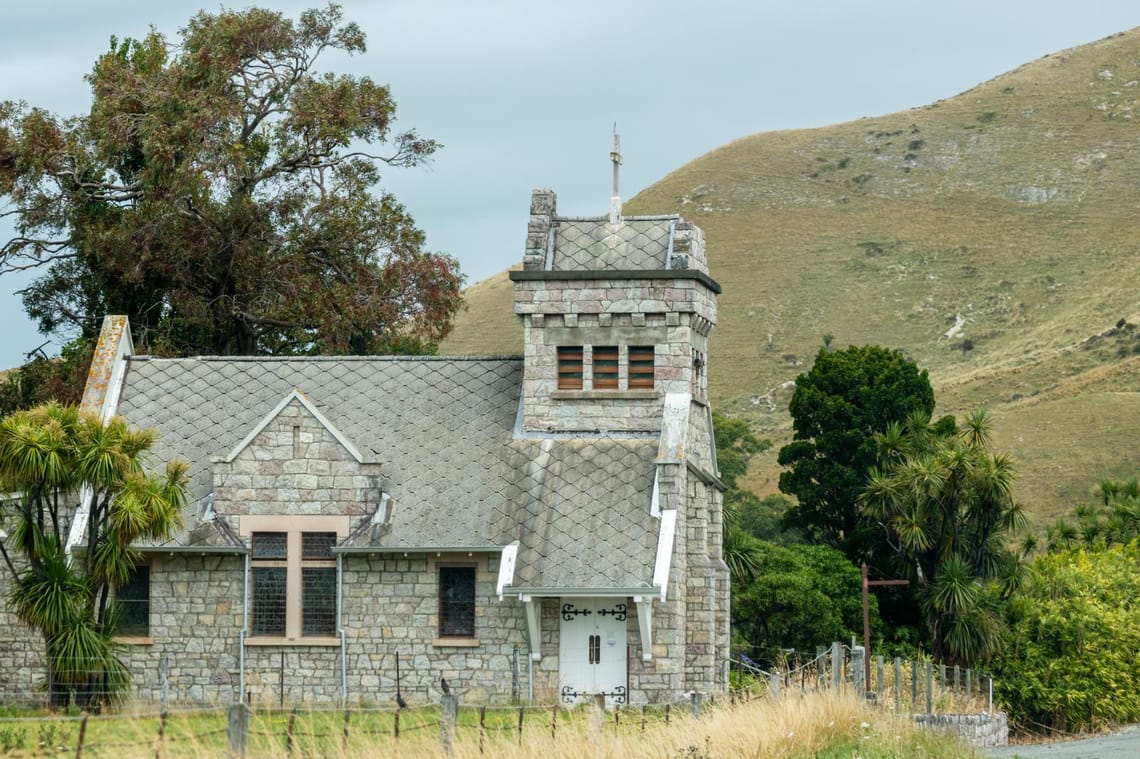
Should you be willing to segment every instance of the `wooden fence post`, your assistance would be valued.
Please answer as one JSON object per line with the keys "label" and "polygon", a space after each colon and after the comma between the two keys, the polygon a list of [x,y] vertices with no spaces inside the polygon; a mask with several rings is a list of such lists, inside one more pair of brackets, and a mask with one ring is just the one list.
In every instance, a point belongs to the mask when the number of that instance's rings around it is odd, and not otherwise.
{"label": "wooden fence post", "polygon": [[779,673],[771,673],[769,676],[769,680],[770,694],[774,700],[779,700],[780,698],[781,681]]}
{"label": "wooden fence post", "polygon": [[249,721],[249,707],[243,703],[229,705],[227,716],[227,749],[230,755],[242,757],[246,756]]}
{"label": "wooden fence post", "polygon": [[518,743],[521,747],[523,734],[524,716],[525,710],[523,706],[519,706],[517,725],[518,739]]}
{"label": "wooden fence post", "polygon": [[83,748],[85,741],[85,736],[87,725],[88,717],[87,713],[83,713],[80,724],[79,732],[76,751],[76,759],[81,759]]}
{"label": "wooden fence post", "polygon": [[842,681],[842,645],[838,642],[833,642],[831,656],[831,671],[832,687],[839,687]]}
{"label": "wooden fence post", "polygon": [[293,754],[295,729],[296,711],[296,707],[294,706],[290,713],[290,714],[287,724],[287,732],[286,753],[291,756]]}
{"label": "wooden fence post", "polygon": [[605,715],[605,696],[601,694],[595,694],[592,700],[590,712],[590,731],[592,735],[601,736],[604,734]]}
{"label": "wooden fence post", "polygon": [[442,694],[440,704],[439,740],[444,753],[449,756],[453,754],[459,700],[457,694]]}
{"label": "wooden fence post", "polygon": [[155,752],[155,759],[161,759],[162,753],[164,746],[164,739],[168,714],[164,708],[160,715],[159,726]]}
{"label": "wooden fence post", "polygon": [[901,679],[901,658],[896,656],[893,661],[893,669],[896,704],[896,711],[901,712],[902,708],[903,687]]}
{"label": "wooden fence post", "polygon": [[876,657],[876,673],[877,677],[876,698],[876,703],[881,703],[882,701],[884,690],[884,658],[881,654]]}
{"label": "wooden fence post", "polygon": [[913,659],[911,663],[912,674],[911,689],[911,713],[917,713],[919,709],[919,671],[917,659]]}
{"label": "wooden fence post", "polygon": [[926,714],[929,715],[933,713],[933,666],[931,662],[925,662],[925,676]]}
{"label": "wooden fence post", "polygon": [[556,737],[557,720],[558,712],[558,705],[554,704],[552,707],[551,720],[551,737],[553,741]]}
{"label": "wooden fence post", "polygon": [[398,742],[400,737],[400,711],[398,708],[394,713],[394,722],[393,726],[394,734],[394,740]]}
{"label": "wooden fence post", "polygon": [[647,705],[643,705],[641,715],[641,732],[643,735],[646,731],[647,721],[647,713],[648,709]]}
{"label": "wooden fence post", "polygon": [[671,714],[671,704],[665,704],[664,720],[666,724],[670,724]]}
{"label": "wooden fence post", "polygon": [[480,755],[484,754],[485,748],[486,724],[485,725],[486,705],[481,705],[479,709],[479,751]]}

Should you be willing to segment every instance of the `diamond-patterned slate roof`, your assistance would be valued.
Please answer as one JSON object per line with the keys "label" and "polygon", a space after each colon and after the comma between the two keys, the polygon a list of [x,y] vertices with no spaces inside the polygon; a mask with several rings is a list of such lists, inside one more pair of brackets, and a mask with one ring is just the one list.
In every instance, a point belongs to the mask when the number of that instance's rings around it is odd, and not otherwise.
{"label": "diamond-patterned slate roof", "polygon": [[551,270],[558,271],[652,270],[667,268],[671,233],[676,220],[669,218],[642,218],[630,217],[611,225],[607,220],[554,219],[554,253]]}
{"label": "diamond-patterned slate roof", "polygon": [[210,458],[227,455],[287,394],[299,389],[342,434],[379,463],[386,490],[392,497],[392,517],[383,529],[364,527],[354,533],[350,544],[396,550],[402,548],[502,546],[520,540],[514,585],[532,587],[630,588],[650,583],[659,524],[649,514],[657,440],[513,439],[522,377],[521,358],[376,357],[138,359],[130,361],[117,411],[135,425],[155,428],[160,438],[152,452],[156,464],[177,457],[190,462],[186,532],[173,542],[183,545],[217,546],[231,542],[195,520],[197,505],[212,489]]}

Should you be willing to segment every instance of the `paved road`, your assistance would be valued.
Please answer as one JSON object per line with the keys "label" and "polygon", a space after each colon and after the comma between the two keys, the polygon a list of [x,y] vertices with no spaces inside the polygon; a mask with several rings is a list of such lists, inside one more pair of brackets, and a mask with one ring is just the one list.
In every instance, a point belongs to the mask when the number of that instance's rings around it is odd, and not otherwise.
{"label": "paved road", "polygon": [[995,758],[1004,757],[1026,759],[1134,759],[1140,756],[1140,725],[1134,725],[1115,734],[1073,741],[1058,742],[1045,744],[1019,745],[987,750],[987,755]]}

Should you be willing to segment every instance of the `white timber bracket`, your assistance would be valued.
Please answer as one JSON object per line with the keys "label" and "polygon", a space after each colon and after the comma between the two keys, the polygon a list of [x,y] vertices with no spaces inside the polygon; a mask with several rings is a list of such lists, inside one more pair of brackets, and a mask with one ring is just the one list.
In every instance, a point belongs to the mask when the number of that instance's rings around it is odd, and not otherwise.
{"label": "white timber bracket", "polygon": [[541,633],[540,628],[541,600],[529,595],[520,595],[519,600],[523,603],[525,613],[528,639],[531,660],[537,662],[541,660]]}
{"label": "white timber bracket", "polygon": [[652,660],[652,627],[654,595],[633,596],[637,611],[642,652],[642,660],[647,662]]}

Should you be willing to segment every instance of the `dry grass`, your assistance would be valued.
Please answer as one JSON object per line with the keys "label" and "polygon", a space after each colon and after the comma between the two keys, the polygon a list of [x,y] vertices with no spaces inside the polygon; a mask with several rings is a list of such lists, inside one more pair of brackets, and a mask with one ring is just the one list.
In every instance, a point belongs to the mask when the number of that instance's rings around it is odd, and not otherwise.
{"label": "dry grass", "polygon": [[[463,710],[451,757],[557,757],[562,756],[621,757],[744,757],[767,759],[782,757],[861,757],[865,759],[891,759],[916,756],[951,759],[979,756],[976,752],[942,734],[916,730],[909,719],[864,705],[852,696],[832,692],[711,707],[699,721],[676,709],[667,725],[658,710],[643,730],[638,709],[606,714],[602,722],[586,711],[557,711],[555,736],[551,737],[551,709],[530,710],[521,740],[514,726],[515,709],[490,714],[482,743],[473,710]],[[300,713],[296,719],[292,755],[330,758],[387,756],[448,757],[439,744],[437,713],[430,710],[403,714],[400,741],[391,738],[391,712],[355,712],[347,744],[342,739],[343,718],[336,712]],[[155,756],[158,719],[152,716],[89,719],[83,756],[123,758]],[[171,757],[217,756],[225,753],[225,712],[170,716],[161,755]],[[48,730],[49,722],[22,722],[0,721],[0,731],[23,725],[29,736],[25,749],[4,753],[15,757],[74,750],[79,725],[75,720]],[[248,756],[273,757],[288,755],[285,737],[288,714],[255,714],[251,722]],[[35,746],[46,732],[54,739],[53,748]]]}
{"label": "dry grass", "polygon": [[[1040,522],[1067,511],[1103,477],[1137,475],[1134,450],[1121,444],[1140,415],[1140,245],[1135,234],[1136,187],[1140,185],[1140,29],[1045,57],[956,96],[922,108],[818,129],[751,135],[710,152],[660,180],[625,205],[629,214],[679,212],[705,229],[713,276],[726,285],[710,352],[712,393],[721,410],[744,416],[778,445],[791,435],[785,396],[771,412],[765,399],[809,367],[826,333],[839,345],[872,343],[901,348],[931,373],[941,413],[962,414],[984,404],[1000,420],[999,439],[1013,449],[1022,473],[1015,495]],[[521,335],[511,312],[509,283],[503,275],[470,288],[469,308],[443,352],[516,353]],[[748,481],[763,494],[775,489],[775,455],[758,459]],[[1130,334],[1104,336],[1121,318],[1139,328]],[[960,313],[966,320],[961,336],[942,338]]]}

